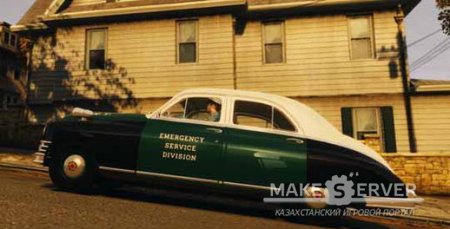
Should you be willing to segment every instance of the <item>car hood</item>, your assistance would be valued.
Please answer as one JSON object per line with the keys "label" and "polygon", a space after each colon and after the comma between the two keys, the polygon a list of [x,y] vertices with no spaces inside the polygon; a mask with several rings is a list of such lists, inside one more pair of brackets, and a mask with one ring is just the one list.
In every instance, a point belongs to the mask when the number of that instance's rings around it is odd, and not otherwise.
{"label": "car hood", "polygon": [[64,121],[77,121],[81,118],[88,118],[89,120],[100,121],[124,122],[145,122],[147,119],[145,115],[143,114],[136,114],[116,113],[94,113],[94,114],[86,116],[74,115],[74,114],[66,116],[63,120]]}

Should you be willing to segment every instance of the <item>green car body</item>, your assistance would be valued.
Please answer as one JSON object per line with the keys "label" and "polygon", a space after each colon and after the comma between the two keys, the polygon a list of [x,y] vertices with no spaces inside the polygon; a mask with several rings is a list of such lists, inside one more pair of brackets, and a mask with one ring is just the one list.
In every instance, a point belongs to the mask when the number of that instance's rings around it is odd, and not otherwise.
{"label": "green car body", "polygon": [[[147,179],[154,178],[203,184],[211,184],[216,187],[230,187],[237,191],[263,191],[267,194],[273,184],[300,183],[323,183],[332,176],[356,172],[360,174],[355,182],[369,182],[386,183],[401,182],[382,158],[368,148],[340,133],[319,115],[304,105],[283,97],[260,93],[229,90],[205,89],[183,91],[156,111],[148,115],[132,114],[96,114],[90,111],[79,110],[72,115],[47,125],[37,156],[37,160],[50,167],[50,174],[54,183],[59,187],[78,190],[86,188],[96,182],[96,177],[112,173],[143,181]],[[221,108],[220,120],[210,121],[205,117],[209,115],[203,108],[212,103]],[[169,111],[178,106],[183,107],[175,112]]]}

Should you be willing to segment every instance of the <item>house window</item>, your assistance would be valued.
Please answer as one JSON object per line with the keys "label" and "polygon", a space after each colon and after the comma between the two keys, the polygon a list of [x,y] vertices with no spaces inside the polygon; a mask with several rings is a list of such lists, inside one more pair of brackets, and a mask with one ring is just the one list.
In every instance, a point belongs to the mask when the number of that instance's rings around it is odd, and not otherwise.
{"label": "house window", "polygon": [[372,25],[372,20],[371,16],[353,16],[349,18],[349,26],[351,57],[351,59],[369,59],[374,57],[374,51]]}
{"label": "house window", "polygon": [[393,107],[364,107],[362,108],[342,108],[342,127],[343,133],[360,141],[379,152],[396,152],[396,142],[394,122]]}
{"label": "house window", "polygon": [[197,58],[198,40],[198,20],[185,20],[183,21],[177,21],[177,41],[178,55],[177,60],[178,58],[178,63],[193,63],[197,62],[198,56]]}
{"label": "house window", "polygon": [[105,69],[106,51],[107,33],[107,29],[95,29],[87,31],[87,42],[86,65],[87,69]]}
{"label": "house window", "polygon": [[264,59],[265,63],[284,63],[284,22],[268,22],[263,24],[263,41]]}
{"label": "house window", "polygon": [[354,118],[353,121],[354,127],[354,132],[353,136],[359,140],[364,140],[369,137],[373,137],[380,138],[380,125],[378,110],[377,108],[354,108],[353,111]]}

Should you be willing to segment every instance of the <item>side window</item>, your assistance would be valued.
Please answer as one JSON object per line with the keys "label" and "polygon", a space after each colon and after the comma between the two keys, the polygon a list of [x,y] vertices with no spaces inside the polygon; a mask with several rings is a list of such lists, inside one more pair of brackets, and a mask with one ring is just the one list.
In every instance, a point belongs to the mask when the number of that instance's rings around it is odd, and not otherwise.
{"label": "side window", "polygon": [[234,110],[233,119],[234,124],[245,126],[264,128],[271,129],[276,129],[290,131],[295,131],[295,127],[286,117],[282,112],[275,108],[271,106],[265,104],[253,102],[243,101],[236,101]]}
{"label": "side window", "polygon": [[86,69],[105,69],[106,51],[106,43],[107,29],[93,29],[91,30],[87,30],[87,42],[86,65]]}
{"label": "side window", "polygon": [[172,106],[162,113],[162,117],[167,117],[183,119],[187,119],[205,121],[215,122],[219,122],[221,117],[221,107],[222,103],[221,99],[217,98],[209,97],[194,97],[192,98],[184,99]]}
{"label": "side window", "polygon": [[290,131],[296,131],[295,127],[293,125],[289,120],[282,112],[275,108],[274,111],[274,119],[273,117],[274,127],[277,129],[285,130]]}
{"label": "side window", "polygon": [[350,107],[345,107],[341,109],[342,129],[344,134],[354,138],[369,146],[376,151],[381,152],[397,152],[393,107],[358,107],[354,108]]}
{"label": "side window", "polygon": [[351,59],[355,60],[356,59],[369,59],[374,57],[373,43],[372,20],[371,16],[353,16],[349,18],[350,39]]}
{"label": "side window", "polygon": [[380,126],[380,120],[377,108],[354,108],[353,111],[354,118],[353,122],[354,126],[354,136],[359,140],[365,140],[369,136],[375,136],[378,138],[381,136],[380,131],[381,127]]}
{"label": "side window", "polygon": [[197,62],[197,42],[198,44],[197,30],[198,24],[196,20],[188,20],[184,21],[177,21],[177,31],[178,59],[178,63],[193,63]]}
{"label": "side window", "polygon": [[263,32],[264,48],[263,46],[264,54],[264,60],[266,64],[275,63],[284,63],[284,22],[268,22],[263,24]]}

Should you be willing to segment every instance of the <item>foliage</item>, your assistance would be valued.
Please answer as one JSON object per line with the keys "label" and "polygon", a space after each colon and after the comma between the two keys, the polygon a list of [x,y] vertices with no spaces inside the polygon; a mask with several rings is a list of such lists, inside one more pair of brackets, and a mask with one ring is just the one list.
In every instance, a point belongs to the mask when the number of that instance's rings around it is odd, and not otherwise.
{"label": "foliage", "polygon": [[438,18],[441,22],[443,32],[448,35],[450,35],[450,1],[448,0],[437,0],[437,5],[441,10],[438,16]]}

